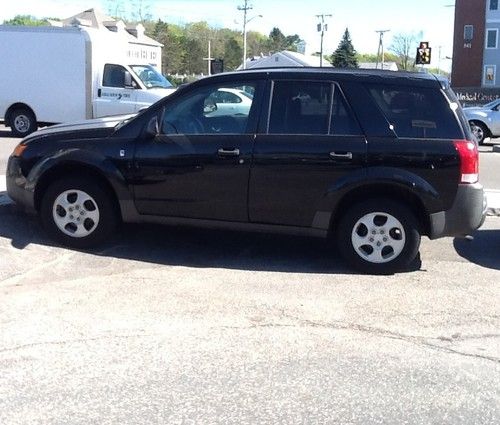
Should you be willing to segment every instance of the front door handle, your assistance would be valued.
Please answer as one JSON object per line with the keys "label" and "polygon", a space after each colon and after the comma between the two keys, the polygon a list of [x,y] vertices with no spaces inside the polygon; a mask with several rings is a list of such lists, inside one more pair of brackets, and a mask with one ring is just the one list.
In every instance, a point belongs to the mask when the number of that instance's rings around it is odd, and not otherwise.
{"label": "front door handle", "polygon": [[222,157],[239,156],[240,154],[240,150],[238,149],[229,149],[221,148],[219,149],[218,150],[218,155]]}
{"label": "front door handle", "polygon": [[336,152],[334,151],[329,154],[331,159],[337,159],[352,160],[353,156],[352,152]]}

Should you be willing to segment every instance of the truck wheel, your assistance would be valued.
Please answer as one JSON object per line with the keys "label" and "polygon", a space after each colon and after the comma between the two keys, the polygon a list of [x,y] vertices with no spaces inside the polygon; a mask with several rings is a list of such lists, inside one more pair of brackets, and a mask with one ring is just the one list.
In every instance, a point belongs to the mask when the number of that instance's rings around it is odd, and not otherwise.
{"label": "truck wheel", "polygon": [[37,126],[36,119],[32,111],[26,108],[18,108],[11,112],[9,119],[12,132],[16,137],[24,137],[37,130]]}
{"label": "truck wheel", "polygon": [[51,237],[63,244],[78,249],[95,246],[102,242],[113,233],[117,223],[117,218],[109,195],[96,180],[77,177],[69,177],[54,182],[47,189],[42,199],[40,214],[43,226]]}
{"label": "truck wheel", "polygon": [[349,263],[362,272],[381,274],[392,273],[406,268],[417,256],[420,243],[420,235],[416,218],[408,208],[401,204],[388,199],[375,199],[355,204],[346,211],[341,218],[337,230],[337,242],[339,251]]}
{"label": "truck wheel", "polygon": [[483,145],[486,138],[490,136],[490,132],[488,128],[483,123],[476,121],[471,121],[470,123],[471,129],[479,145]]}

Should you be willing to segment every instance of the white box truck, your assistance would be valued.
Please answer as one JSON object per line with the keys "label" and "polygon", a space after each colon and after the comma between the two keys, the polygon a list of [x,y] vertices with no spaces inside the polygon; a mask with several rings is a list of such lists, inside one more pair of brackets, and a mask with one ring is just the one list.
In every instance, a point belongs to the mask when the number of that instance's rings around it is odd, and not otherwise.
{"label": "white box truck", "polygon": [[39,125],[43,125],[96,118],[112,115],[127,114],[137,112],[174,91],[173,85],[151,65],[126,57],[125,41],[114,33],[92,28],[80,27],[28,27],[0,25],[0,122],[11,128],[14,134],[22,137],[36,130]]}

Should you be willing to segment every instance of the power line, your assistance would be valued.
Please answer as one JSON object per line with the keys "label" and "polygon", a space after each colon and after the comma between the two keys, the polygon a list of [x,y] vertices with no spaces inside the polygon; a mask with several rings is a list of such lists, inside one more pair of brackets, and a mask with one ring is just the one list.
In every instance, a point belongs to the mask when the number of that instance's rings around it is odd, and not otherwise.
{"label": "power line", "polygon": [[384,50],[383,37],[385,33],[391,31],[389,30],[376,30],[375,32],[379,34],[379,42],[377,54],[377,58],[376,65],[375,69],[378,69],[379,57],[381,58],[381,68],[383,71],[384,67]]}
{"label": "power line", "polygon": [[237,6],[238,11],[243,11],[244,15],[243,22],[243,69],[246,69],[247,46],[246,28],[247,24],[247,13],[248,11],[253,9],[253,6],[252,6],[248,4],[248,0],[244,0],[244,5],[242,6]]}

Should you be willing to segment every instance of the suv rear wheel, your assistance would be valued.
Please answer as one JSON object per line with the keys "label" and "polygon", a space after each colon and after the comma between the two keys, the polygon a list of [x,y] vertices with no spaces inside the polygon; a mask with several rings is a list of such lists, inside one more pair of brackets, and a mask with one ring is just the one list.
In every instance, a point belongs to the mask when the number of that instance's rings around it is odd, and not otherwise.
{"label": "suv rear wheel", "polygon": [[101,243],[114,231],[117,221],[114,208],[109,196],[98,182],[92,179],[87,179],[79,177],[70,177],[53,182],[48,188],[42,200],[40,215],[45,229],[50,236],[64,244],[76,248],[87,248]]}
{"label": "suv rear wheel", "polygon": [[377,199],[355,204],[348,209],[345,214],[341,217],[337,231],[337,240],[339,252],[343,255],[346,260],[361,271],[371,273],[391,273],[406,268],[417,256],[420,244],[420,235],[416,218],[412,212],[404,205],[388,199]]}

